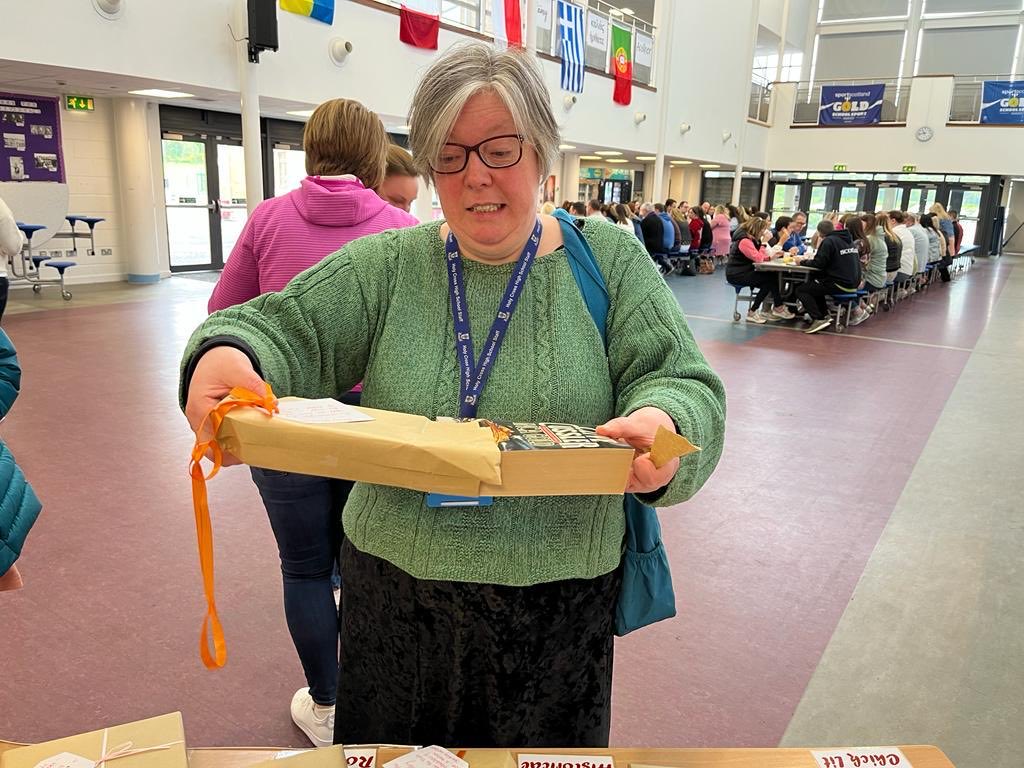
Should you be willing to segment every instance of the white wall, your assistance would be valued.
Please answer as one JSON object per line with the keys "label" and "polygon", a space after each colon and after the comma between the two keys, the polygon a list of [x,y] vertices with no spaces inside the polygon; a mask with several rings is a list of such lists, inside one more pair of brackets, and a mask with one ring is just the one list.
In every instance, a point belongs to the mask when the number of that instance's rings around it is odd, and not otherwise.
{"label": "white wall", "polygon": [[[947,126],[953,81],[945,76],[913,79],[906,126],[850,128],[791,128],[796,84],[779,84],[773,93],[777,100],[774,125],[769,131],[766,155],[768,167],[774,170],[831,170],[835,163],[846,164],[849,172],[897,172],[906,164],[916,165],[918,173],[1005,175],[1024,175],[1024,135],[1018,126]],[[915,139],[915,131],[922,126],[930,126],[935,137],[925,144]]]}
{"label": "white wall", "polygon": [[[94,112],[60,112],[66,178],[69,190],[69,213],[106,218],[96,227],[96,255],[87,255],[88,239],[78,241],[77,267],[67,271],[68,281],[75,283],[120,280],[126,272],[122,263],[120,213],[117,183],[117,166],[115,154],[112,101],[108,99],[97,99]],[[40,244],[43,251],[61,250],[62,259],[64,251],[71,248],[71,240],[54,239]],[[110,256],[101,255],[104,248],[113,250]],[[79,224],[79,232],[85,228]]]}

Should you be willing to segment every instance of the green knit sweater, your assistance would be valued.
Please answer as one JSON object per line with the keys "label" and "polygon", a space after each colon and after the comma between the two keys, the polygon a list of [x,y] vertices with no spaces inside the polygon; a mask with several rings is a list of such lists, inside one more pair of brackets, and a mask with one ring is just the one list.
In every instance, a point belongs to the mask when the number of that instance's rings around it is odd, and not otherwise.
{"label": "green knit sweater", "polygon": [[[673,418],[680,432],[704,450],[683,459],[673,482],[646,501],[665,507],[686,500],[705,483],[721,455],[724,435],[725,401],[723,386],[698,350],[676,300],[636,237],[613,225],[588,219],[584,231],[604,274],[610,297],[607,353],[569,267],[564,248],[536,259],[479,404],[479,417],[531,422],[554,421],[594,425],[645,406],[658,406]],[[231,336],[246,344],[258,359],[258,369],[279,396],[338,397],[362,380],[365,406],[437,417],[458,415],[459,379],[442,241],[437,222],[358,239],[296,277],[285,289],[211,315],[194,333],[184,354],[183,373],[197,348],[212,337]],[[356,485],[342,514],[345,533],[358,549],[385,559],[418,578],[522,586],[570,578],[593,578],[613,570],[620,561],[624,537],[622,496],[504,497],[487,507],[428,508],[423,492],[361,483]],[[515,265],[491,265],[464,259],[465,288],[477,355]]]}

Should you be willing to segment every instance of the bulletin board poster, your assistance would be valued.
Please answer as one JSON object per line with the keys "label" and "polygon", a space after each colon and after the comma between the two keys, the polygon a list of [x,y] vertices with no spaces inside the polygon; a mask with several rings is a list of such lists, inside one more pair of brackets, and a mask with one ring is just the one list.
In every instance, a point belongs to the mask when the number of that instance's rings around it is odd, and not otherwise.
{"label": "bulletin board poster", "polygon": [[819,125],[828,126],[857,126],[881,123],[884,84],[867,84],[865,85],[822,85],[821,92],[819,114]]}
{"label": "bulletin board poster", "polygon": [[7,93],[0,93],[0,177],[0,181],[42,181],[65,182],[59,119],[60,113],[58,98]]}
{"label": "bulletin board poster", "polygon": [[986,124],[1024,124],[1024,81],[984,81],[980,122]]}

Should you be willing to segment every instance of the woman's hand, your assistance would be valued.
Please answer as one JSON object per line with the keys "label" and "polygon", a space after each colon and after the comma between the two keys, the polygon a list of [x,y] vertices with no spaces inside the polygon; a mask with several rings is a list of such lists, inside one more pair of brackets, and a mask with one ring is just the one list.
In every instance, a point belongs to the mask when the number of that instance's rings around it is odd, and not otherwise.
{"label": "woman's hand", "polygon": [[653,407],[644,407],[635,411],[628,416],[615,418],[596,428],[598,434],[627,443],[636,449],[636,453],[625,492],[631,493],[651,493],[659,490],[670,482],[679,468],[679,458],[674,458],[660,468],[656,468],[647,453],[653,443],[658,427],[662,426],[674,433],[678,433],[676,427],[670,416],[660,409]]}
{"label": "woman's hand", "polygon": [[[241,387],[257,393],[264,392],[264,383],[254,369],[248,356],[237,348],[226,346],[212,348],[201,357],[195,368],[189,387],[185,413],[191,427],[199,438],[206,439],[212,435],[198,435],[198,431],[204,419],[234,387]],[[222,464],[227,466],[241,463],[225,451]],[[209,432],[208,423],[203,432]]]}

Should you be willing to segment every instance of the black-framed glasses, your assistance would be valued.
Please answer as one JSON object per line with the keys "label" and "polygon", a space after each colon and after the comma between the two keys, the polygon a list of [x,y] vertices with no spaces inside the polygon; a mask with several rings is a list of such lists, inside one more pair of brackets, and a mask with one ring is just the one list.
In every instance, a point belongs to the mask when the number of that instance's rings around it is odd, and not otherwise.
{"label": "black-framed glasses", "polygon": [[524,140],[522,136],[513,134],[491,137],[473,146],[451,143],[444,144],[437,158],[429,164],[434,173],[451,174],[460,172],[466,167],[470,153],[475,152],[486,166],[497,169],[514,166],[521,160],[523,151],[522,146]]}

